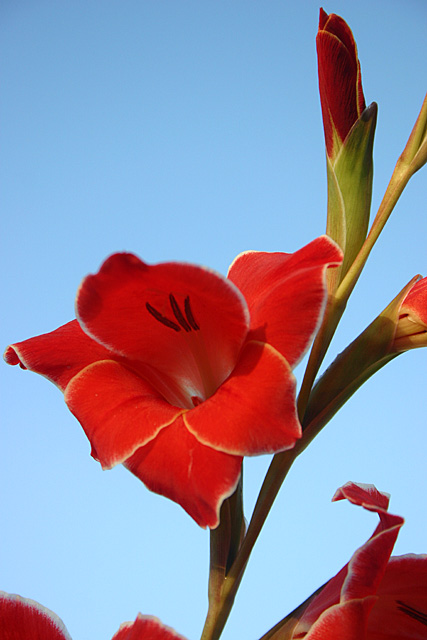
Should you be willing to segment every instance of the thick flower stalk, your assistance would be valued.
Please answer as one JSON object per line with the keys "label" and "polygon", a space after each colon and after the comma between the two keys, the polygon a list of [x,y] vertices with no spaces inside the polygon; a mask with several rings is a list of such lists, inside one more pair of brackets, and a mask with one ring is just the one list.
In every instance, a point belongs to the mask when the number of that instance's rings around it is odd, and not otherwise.
{"label": "thick flower stalk", "polygon": [[50,333],[9,346],[4,355],[7,362],[42,374],[62,389],[66,403],[81,424],[92,446],[92,455],[106,470],[121,462],[151,489],[179,503],[201,526],[217,527],[222,501],[234,492],[240,477],[242,457],[291,449],[302,433],[295,406],[295,379],[291,371],[305,352],[319,324],[326,300],[326,268],[340,264],[341,250],[324,235],[294,254],[249,252],[237,256],[226,278],[205,268],[181,263],[168,263],[149,266],[132,254],[116,254],[107,259],[97,274],[84,278],[76,298],[76,319]]}
{"label": "thick flower stalk", "polygon": [[[0,639],[5,640],[72,640],[62,620],[53,612],[34,601],[17,595],[0,592]],[[134,622],[127,622],[122,624],[111,640],[186,640],[183,636],[179,635],[172,629],[163,625],[156,617],[138,615]]]}
{"label": "thick flower stalk", "polygon": [[316,40],[318,61],[319,87],[326,147],[328,187],[328,204],[327,233],[337,242],[344,252],[344,260],[341,268],[329,273],[329,289],[333,293],[348,270],[366,238],[368,228],[372,189],[373,167],[372,154],[377,112],[377,107],[375,103],[366,108],[362,86],[360,65],[355,40],[347,23],[340,17],[334,14],[327,15],[321,8],[318,33]]}
{"label": "thick flower stalk", "polygon": [[349,563],[300,607],[266,635],[263,640],[378,640],[425,640],[427,632],[427,555],[410,555],[390,557],[394,545],[404,520],[399,516],[388,513],[389,496],[376,490],[373,485],[365,485],[349,482],[337,491],[333,500],[345,499],[379,515],[380,521],[371,538],[354,553]]}

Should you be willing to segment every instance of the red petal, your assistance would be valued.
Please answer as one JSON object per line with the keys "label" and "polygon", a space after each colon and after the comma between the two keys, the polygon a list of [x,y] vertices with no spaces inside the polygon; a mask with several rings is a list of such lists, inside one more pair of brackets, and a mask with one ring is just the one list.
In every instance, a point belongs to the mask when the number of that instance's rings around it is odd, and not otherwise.
{"label": "red petal", "polygon": [[304,640],[365,640],[368,616],[376,600],[374,597],[368,597],[361,600],[354,600],[341,604],[333,606],[324,612],[311,628],[307,635],[301,635],[298,632],[292,636],[296,640],[300,638],[304,638]]}
{"label": "red petal", "polygon": [[348,500],[355,505],[362,506],[367,509],[373,511],[387,510],[389,505],[389,494],[378,491],[374,485],[350,482],[337,489],[331,501],[338,501],[344,499]]}
{"label": "red petal", "polygon": [[9,346],[5,351],[4,358],[7,363],[13,365],[19,364],[22,368],[30,370],[44,376],[57,385],[63,391],[70,380],[79,372],[93,362],[115,356],[101,345],[97,343],[84,333],[76,320],[74,320],[49,333],[38,336]]}
{"label": "red petal", "polygon": [[400,518],[401,522],[393,527],[388,528],[374,535],[361,547],[355,552],[348,565],[347,575],[341,590],[341,601],[347,601],[358,597],[362,597],[375,594],[382,580],[394,545],[400,528],[404,521]]}
{"label": "red petal", "polygon": [[86,277],[77,295],[77,316],[83,328],[95,339],[121,355],[142,362],[175,379],[186,390],[188,398],[198,396],[203,399],[212,393],[231,372],[247,333],[249,321],[247,307],[239,291],[226,279],[204,268],[180,263],[166,263],[150,267],[131,254],[114,254],[103,264],[98,274]]}
{"label": "red petal", "polygon": [[334,14],[328,15],[321,9],[319,24],[319,29],[316,39],[318,61],[319,87],[327,151],[329,156],[333,156],[334,129],[343,142],[353,125],[366,107],[361,82],[360,65],[357,54],[356,44],[351,30],[342,18]]}
{"label": "red petal", "polygon": [[117,633],[113,636],[112,640],[185,640],[185,638],[177,633],[172,629],[162,624],[160,620],[151,616],[143,616],[139,613],[134,623],[123,623]]}
{"label": "red petal", "polygon": [[295,406],[295,380],[285,359],[267,344],[250,342],[244,348],[241,356],[232,374],[221,386],[215,394],[196,408],[184,414],[183,419],[189,430],[201,442],[218,450],[237,455],[255,455],[263,453],[271,453],[291,448],[302,433]]}
{"label": "red petal", "polygon": [[188,431],[180,417],[170,426],[162,430],[157,437],[146,446],[140,448],[124,465],[145,483],[149,489],[175,501],[183,507],[200,526],[214,528],[219,524],[219,512],[223,500],[232,494],[236,487],[240,476],[241,458],[216,451],[199,443]]}
{"label": "red petal", "polygon": [[295,366],[305,353],[320,322],[327,296],[325,280],[326,267],[336,266],[342,262],[342,252],[334,242],[326,236],[321,236],[293,254],[256,252],[246,252],[237,257],[230,267],[228,276],[239,288],[245,297],[249,307],[251,321],[249,339],[267,342],[277,349],[288,361],[291,367]]}
{"label": "red petal", "polygon": [[90,365],[71,380],[65,392],[64,398],[69,408],[79,421],[92,445],[92,456],[100,461],[104,469],[123,462],[139,448],[154,438],[163,428],[171,423],[182,413],[182,409],[170,405],[162,396],[140,377],[120,364],[110,360],[105,360]]}
{"label": "red petal", "polygon": [[349,563],[335,576],[329,581],[315,598],[310,602],[301,619],[301,628],[308,629],[320,617],[321,613],[339,603],[351,602],[361,599],[368,599],[379,592],[393,546],[403,522],[403,518],[387,513],[388,501],[388,495],[380,492],[372,485],[366,485],[349,482],[335,492],[334,501],[346,498],[354,504],[362,506],[368,510],[377,512],[380,518],[380,523],[369,540],[354,553]]}
{"label": "red petal", "polygon": [[401,526],[405,523],[402,517],[387,513],[388,501],[388,495],[380,492],[372,485],[355,484],[350,482],[339,489],[332,500],[338,500],[345,497],[355,504],[362,506],[368,510],[378,513],[380,522],[370,539],[354,553],[347,567],[347,575],[341,590],[341,601],[375,594],[383,577],[394,545]]}
{"label": "red petal", "polygon": [[0,592],[0,639],[5,640],[72,640],[63,623],[57,615],[33,600],[27,599],[17,595]]}
{"label": "red petal", "polygon": [[400,314],[408,314],[427,326],[427,278],[423,278],[418,280],[409,292],[401,306]]}
{"label": "red petal", "polygon": [[389,562],[383,579],[378,590],[378,599],[369,618],[367,640],[424,640],[427,636],[427,555],[411,555],[392,557]]}

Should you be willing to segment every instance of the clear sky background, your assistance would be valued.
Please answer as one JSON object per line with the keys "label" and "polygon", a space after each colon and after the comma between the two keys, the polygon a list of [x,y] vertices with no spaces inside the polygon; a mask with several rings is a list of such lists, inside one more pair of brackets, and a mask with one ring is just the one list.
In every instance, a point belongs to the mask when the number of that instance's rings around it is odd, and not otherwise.
{"label": "clear sky background", "polygon": [[[123,250],[135,252],[147,262],[181,260],[204,264],[224,273],[238,252],[249,249],[292,252],[324,232],[326,204],[324,144],[318,91],[315,43],[319,6],[315,1],[196,0],[3,0],[1,4],[2,238],[2,346],[54,329],[74,317],[74,295],[83,276],[96,270],[109,254]],[[207,608],[208,532],[199,528],[179,506],[150,492],[122,466],[105,473],[91,457],[89,443],[55,387],[37,375],[4,365],[0,367],[2,401],[0,589],[35,599],[59,614],[74,640],[109,640],[122,621],[133,620],[138,612],[156,615],[190,640],[199,638]],[[426,552],[426,350],[400,355],[355,395],[296,463],[283,488],[253,554],[223,638],[255,640],[343,566],[378,524],[376,516],[346,503],[330,504],[335,489],[349,480],[370,483],[392,494],[390,511],[407,517],[394,553]],[[366,102],[378,101],[373,207],[374,213],[421,106],[426,88],[427,5],[424,0],[338,0],[323,7],[346,18],[358,42]],[[354,338],[417,272],[427,276],[427,173],[425,169],[412,178],[367,265],[334,340],[328,362]],[[245,509],[249,517],[270,457],[245,460]],[[295,371],[300,381],[304,364]]]}

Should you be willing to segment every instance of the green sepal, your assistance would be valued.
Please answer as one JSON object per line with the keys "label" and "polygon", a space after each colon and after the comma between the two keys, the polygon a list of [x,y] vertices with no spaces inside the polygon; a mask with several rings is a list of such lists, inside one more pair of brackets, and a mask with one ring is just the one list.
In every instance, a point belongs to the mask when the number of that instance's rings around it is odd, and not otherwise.
{"label": "green sepal", "polygon": [[373,103],[365,109],[350,131],[336,156],[332,159],[327,157],[328,206],[327,225],[326,232],[340,246],[344,253],[344,260],[341,267],[328,271],[328,286],[331,293],[335,291],[353,262],[365,240],[368,230],[372,191],[373,169],[373,146],[377,115],[377,103]]}
{"label": "green sepal", "polygon": [[400,307],[407,294],[419,277],[415,276],[385,309],[334,361],[320,378],[312,390],[303,422],[303,430],[308,428],[313,429],[317,432],[326,424],[354,393],[361,386],[374,374],[399,354],[393,348],[393,343],[399,318]]}

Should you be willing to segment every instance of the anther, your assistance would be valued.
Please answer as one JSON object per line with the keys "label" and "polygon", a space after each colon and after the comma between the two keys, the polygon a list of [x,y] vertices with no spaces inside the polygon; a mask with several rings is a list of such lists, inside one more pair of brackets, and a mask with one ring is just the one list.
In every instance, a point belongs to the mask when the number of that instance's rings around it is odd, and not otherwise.
{"label": "anther", "polygon": [[427,614],[410,606],[403,602],[397,599],[396,603],[398,606],[397,608],[403,613],[416,620],[427,627]]}
{"label": "anther", "polygon": [[146,301],[146,307],[148,311],[154,318],[167,327],[172,329],[178,333],[181,329],[176,323],[170,320],[164,316],[157,310]]}
{"label": "anther", "polygon": [[191,309],[189,296],[188,295],[185,299],[184,304],[185,313],[188,321],[191,326],[194,330],[199,330],[200,328],[196,321],[195,320]]}
{"label": "anther", "polygon": [[181,326],[186,332],[192,331],[190,326],[184,317],[172,292],[169,296],[169,300],[171,305],[172,310],[178,322]]}

